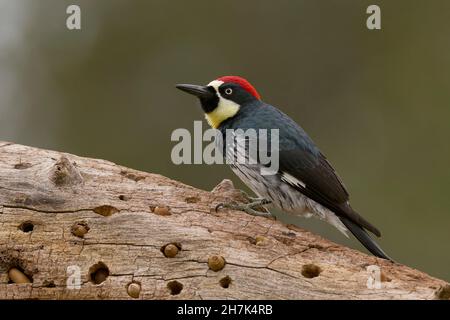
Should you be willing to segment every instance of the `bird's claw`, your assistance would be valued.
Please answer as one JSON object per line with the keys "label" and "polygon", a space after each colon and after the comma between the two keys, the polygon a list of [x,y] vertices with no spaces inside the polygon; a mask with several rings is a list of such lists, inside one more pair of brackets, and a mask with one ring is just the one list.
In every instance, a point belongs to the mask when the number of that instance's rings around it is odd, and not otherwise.
{"label": "bird's claw", "polygon": [[272,202],[264,198],[258,197],[253,197],[248,194],[248,193],[243,190],[239,190],[242,196],[250,203],[260,201],[265,202],[263,201],[267,201],[267,203],[261,203],[264,204],[268,204]]}
{"label": "bird's claw", "polygon": [[253,209],[260,206],[265,205],[272,203],[270,202],[272,201],[262,198],[253,198],[257,200],[246,204],[228,203],[221,203],[216,206],[215,210],[216,212],[221,208],[225,208],[235,210],[243,211],[251,215],[256,216],[269,217],[273,217],[273,215],[269,212],[264,212]]}

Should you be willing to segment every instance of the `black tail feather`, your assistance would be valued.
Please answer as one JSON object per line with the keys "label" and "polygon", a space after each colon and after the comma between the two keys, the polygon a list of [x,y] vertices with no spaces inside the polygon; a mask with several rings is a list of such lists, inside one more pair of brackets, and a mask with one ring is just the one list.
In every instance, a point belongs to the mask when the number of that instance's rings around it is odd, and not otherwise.
{"label": "black tail feather", "polygon": [[343,223],[348,229],[364,246],[368,250],[374,255],[381,258],[394,262],[381,248],[369,235],[364,229],[352,221],[346,218],[341,216],[340,219]]}

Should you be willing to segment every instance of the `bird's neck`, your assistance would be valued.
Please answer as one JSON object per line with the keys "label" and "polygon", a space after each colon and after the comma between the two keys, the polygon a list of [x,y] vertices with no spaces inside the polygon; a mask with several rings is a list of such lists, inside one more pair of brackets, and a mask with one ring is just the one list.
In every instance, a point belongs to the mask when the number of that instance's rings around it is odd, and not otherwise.
{"label": "bird's neck", "polygon": [[261,111],[265,104],[258,100],[254,101],[240,105],[238,111],[234,115],[223,120],[217,125],[216,129],[232,129],[245,128],[253,122],[248,120],[253,119],[254,115]]}
{"label": "bird's neck", "polygon": [[229,100],[221,99],[217,107],[212,111],[208,113],[205,113],[205,117],[207,121],[211,127],[217,129],[221,124],[223,122],[228,119],[234,117],[238,113],[240,109],[240,105],[234,102]]}

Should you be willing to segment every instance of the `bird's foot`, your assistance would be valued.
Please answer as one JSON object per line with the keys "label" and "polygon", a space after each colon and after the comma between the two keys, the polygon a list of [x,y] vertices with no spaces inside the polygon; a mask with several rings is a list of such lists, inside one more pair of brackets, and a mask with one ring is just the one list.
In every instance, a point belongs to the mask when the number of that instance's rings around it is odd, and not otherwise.
{"label": "bird's foot", "polygon": [[[243,197],[250,203],[260,201],[269,201],[265,204],[270,204],[271,202],[271,201],[261,197],[253,197],[248,194],[248,193],[243,190],[239,190],[242,196]],[[264,203],[260,204],[263,205]]]}
{"label": "bird's foot", "polygon": [[[216,212],[221,208],[225,208],[235,210],[243,211],[251,215],[256,216],[269,217],[273,217],[273,216],[270,212],[266,211],[266,212],[256,210],[254,209],[271,203],[271,201],[264,198],[252,198],[247,196],[248,199],[252,199],[255,200],[249,203],[221,203],[216,206],[215,210]],[[266,210],[263,206],[262,209]]]}

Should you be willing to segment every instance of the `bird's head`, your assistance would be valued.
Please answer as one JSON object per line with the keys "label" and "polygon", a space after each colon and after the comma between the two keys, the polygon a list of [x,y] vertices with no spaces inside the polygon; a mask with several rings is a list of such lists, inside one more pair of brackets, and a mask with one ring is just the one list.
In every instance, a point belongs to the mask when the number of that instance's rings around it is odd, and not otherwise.
{"label": "bird's head", "polygon": [[205,113],[205,116],[209,124],[214,128],[218,128],[222,122],[235,116],[239,111],[243,105],[250,102],[260,100],[260,96],[256,90],[246,79],[236,76],[224,76],[212,81],[205,86],[188,84],[178,84],[176,87],[181,90],[194,95],[198,97],[201,103],[202,108]]}

